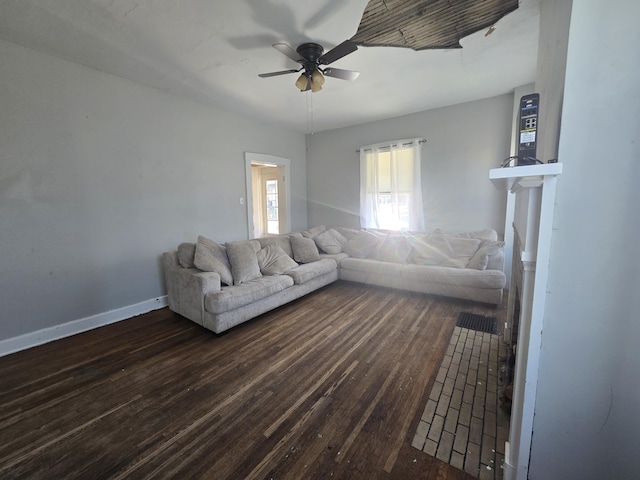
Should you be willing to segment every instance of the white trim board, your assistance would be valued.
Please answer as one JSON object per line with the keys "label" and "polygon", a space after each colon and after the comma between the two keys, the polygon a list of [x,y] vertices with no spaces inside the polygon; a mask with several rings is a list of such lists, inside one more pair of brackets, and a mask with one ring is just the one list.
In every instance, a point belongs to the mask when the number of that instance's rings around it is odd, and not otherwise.
{"label": "white trim board", "polygon": [[249,152],[245,152],[246,197],[247,217],[247,239],[252,238],[253,230],[253,191],[251,167],[252,163],[276,166],[285,166],[285,190],[286,194],[285,217],[285,232],[291,232],[291,195],[290,168],[291,160],[273,155]]}
{"label": "white trim board", "polygon": [[0,357],[46,343],[114,323],[167,306],[169,302],[166,295],[128,306],[50,327],[0,341]]}

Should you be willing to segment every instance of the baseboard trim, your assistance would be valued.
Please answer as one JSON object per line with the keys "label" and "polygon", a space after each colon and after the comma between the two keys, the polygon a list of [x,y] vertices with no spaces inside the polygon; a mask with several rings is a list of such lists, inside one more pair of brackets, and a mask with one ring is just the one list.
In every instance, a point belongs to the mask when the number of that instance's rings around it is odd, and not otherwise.
{"label": "baseboard trim", "polygon": [[145,313],[168,306],[168,301],[167,296],[162,296],[132,305],[50,327],[0,341],[0,357],[46,343],[83,332],[130,318]]}

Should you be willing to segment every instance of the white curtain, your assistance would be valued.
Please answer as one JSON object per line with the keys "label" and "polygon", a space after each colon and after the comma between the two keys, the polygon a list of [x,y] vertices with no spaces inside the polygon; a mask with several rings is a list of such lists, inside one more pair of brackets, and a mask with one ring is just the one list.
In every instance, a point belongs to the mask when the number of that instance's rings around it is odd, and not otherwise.
{"label": "white curtain", "polygon": [[421,181],[421,147],[422,139],[409,139],[360,147],[360,215],[361,227],[394,230],[424,230]]}

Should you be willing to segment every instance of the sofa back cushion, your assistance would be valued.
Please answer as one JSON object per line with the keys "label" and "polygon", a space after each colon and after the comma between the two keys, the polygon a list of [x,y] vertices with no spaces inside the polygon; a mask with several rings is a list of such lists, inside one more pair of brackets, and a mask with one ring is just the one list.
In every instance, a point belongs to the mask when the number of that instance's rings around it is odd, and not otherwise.
{"label": "sofa back cushion", "polygon": [[453,254],[453,250],[447,239],[440,229],[436,229],[429,236],[413,236],[409,238],[412,245],[412,250],[410,258],[412,263],[423,265],[439,265],[443,262],[448,260]]}
{"label": "sofa back cushion", "polygon": [[317,235],[325,231],[328,228],[324,225],[317,225],[319,226],[312,227],[307,229],[300,232],[301,233],[303,237],[307,238],[312,239]]}
{"label": "sofa back cushion", "polygon": [[337,254],[342,252],[343,245],[347,243],[347,239],[343,235],[333,228],[330,228],[315,236],[313,239],[320,250],[328,254]]}
{"label": "sofa back cushion", "polygon": [[249,241],[231,242],[226,243],[227,254],[230,262],[234,285],[239,285],[262,276],[258,262],[257,253],[261,248],[260,243],[254,239]]}
{"label": "sofa back cushion", "polygon": [[382,240],[379,236],[367,231],[361,231],[346,243],[343,247],[343,251],[353,258],[366,258],[373,254],[380,244]]}
{"label": "sofa back cushion", "polygon": [[334,227],[334,230],[338,231],[341,234],[345,237],[347,241],[349,240],[359,233],[361,230],[353,228],[343,227]]}
{"label": "sofa back cushion", "polygon": [[389,235],[384,237],[379,246],[375,254],[375,260],[394,263],[405,264],[411,252],[411,245],[407,236],[403,235]]}
{"label": "sofa back cushion", "polygon": [[483,229],[469,232],[465,232],[454,234],[450,234],[446,236],[449,238],[473,238],[483,240],[487,240],[498,241],[498,235],[496,231],[492,229]]}
{"label": "sofa back cushion", "polygon": [[199,236],[196,243],[193,263],[195,267],[203,271],[216,272],[220,275],[220,282],[227,285],[233,285],[233,279],[231,270],[225,247],[220,245],[214,241],[203,236]]}

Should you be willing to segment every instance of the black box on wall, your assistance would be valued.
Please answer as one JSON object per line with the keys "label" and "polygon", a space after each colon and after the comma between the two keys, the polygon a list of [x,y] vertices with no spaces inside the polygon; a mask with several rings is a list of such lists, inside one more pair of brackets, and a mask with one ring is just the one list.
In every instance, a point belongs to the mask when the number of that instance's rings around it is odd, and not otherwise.
{"label": "black box on wall", "polygon": [[520,103],[518,125],[518,166],[523,165],[532,165],[537,163],[536,154],[539,107],[539,93],[533,93],[522,97]]}

